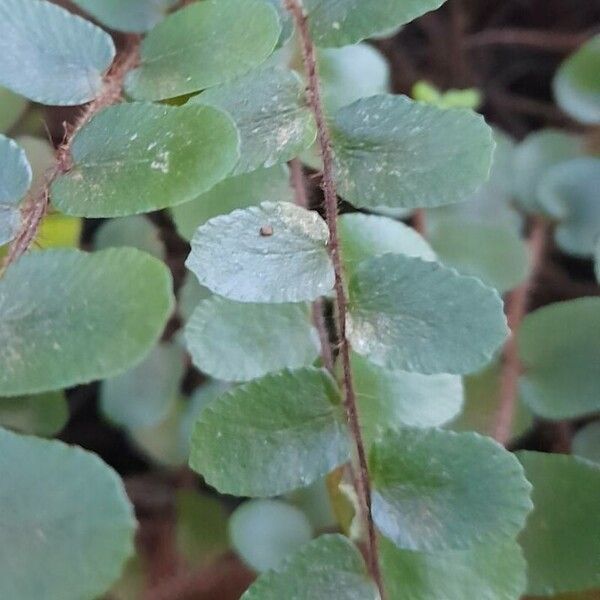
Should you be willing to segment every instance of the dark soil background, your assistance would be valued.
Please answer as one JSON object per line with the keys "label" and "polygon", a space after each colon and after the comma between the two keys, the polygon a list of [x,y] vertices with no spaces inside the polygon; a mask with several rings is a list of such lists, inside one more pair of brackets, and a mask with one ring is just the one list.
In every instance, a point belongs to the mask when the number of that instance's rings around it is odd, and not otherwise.
{"label": "dark soil background", "polygon": [[[580,130],[581,126],[567,118],[554,104],[551,92],[552,77],[561,61],[591,35],[600,31],[600,0],[449,0],[443,8],[412,23],[391,39],[376,42],[376,46],[388,57],[392,68],[394,92],[408,93],[415,82],[425,79],[442,89],[478,87],[484,96],[483,113],[488,120],[518,139],[537,128],[552,127]],[[141,525],[139,548],[150,573],[148,600],[226,600],[238,598],[253,577],[233,556],[196,572],[182,571],[174,548],[173,531],[173,491],[179,487],[200,486],[201,482],[185,470],[178,472],[160,471],[137,451],[120,431],[109,426],[99,415],[97,409],[97,385],[88,385],[68,391],[72,418],[61,436],[64,441],[80,445],[97,453],[122,475],[135,505]],[[600,295],[600,289],[594,279],[591,263],[569,258],[552,248],[533,289],[532,308],[553,302],[588,295]],[[572,434],[580,423],[558,424],[538,423],[526,439],[520,441],[519,447],[547,451],[568,451]],[[157,213],[151,217],[159,225],[170,253],[169,260],[177,282],[181,281],[187,245],[178,238],[167,216]],[[58,144],[62,136],[64,123],[76,118],[76,110],[46,109],[48,130]],[[91,221],[86,224],[84,244],[88,244],[98,223]],[[191,388],[198,382],[199,374],[190,372],[187,384]],[[591,133],[589,142],[600,146],[600,132]],[[66,0],[58,3],[73,8]]]}

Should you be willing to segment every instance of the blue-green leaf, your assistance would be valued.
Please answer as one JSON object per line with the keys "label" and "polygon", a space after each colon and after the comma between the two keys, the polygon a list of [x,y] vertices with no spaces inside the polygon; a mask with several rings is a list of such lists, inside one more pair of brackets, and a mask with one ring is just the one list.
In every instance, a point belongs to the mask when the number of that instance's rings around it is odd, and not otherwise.
{"label": "blue-green leaf", "polygon": [[294,369],[312,365],[319,355],[318,335],[312,326],[308,307],[302,304],[279,304],[275,305],[234,302],[215,296],[199,303],[185,329],[186,343],[194,363],[200,370],[217,379],[228,381],[247,381],[285,368]]}
{"label": "blue-green leaf", "polygon": [[463,374],[475,371],[488,363],[507,335],[508,331],[500,297],[496,291],[485,286],[475,278],[461,276],[455,271],[435,263],[400,255],[387,254],[362,262],[355,270],[349,285],[349,338],[355,351],[380,366],[395,370],[415,371],[426,374],[443,373]]}
{"label": "blue-green leaf", "polygon": [[335,164],[335,174],[340,195],[356,207],[373,208],[383,206],[394,208],[410,208],[431,207],[460,202],[488,179],[494,145],[491,130],[480,115],[465,109],[443,109],[413,101],[404,96],[380,95],[358,101],[339,110],[333,118],[331,125]]}
{"label": "blue-green leaf", "polygon": [[212,219],[198,229],[192,241],[192,251],[185,264],[196,276],[200,283],[215,293],[232,300],[244,302],[280,303],[309,301],[329,292],[333,288],[334,278],[333,268],[327,249],[329,234],[325,222],[317,213],[286,202],[264,202],[260,206],[234,211],[230,214]]}
{"label": "blue-green leaf", "polygon": [[241,496],[267,497],[281,494],[312,483],[349,459],[349,449],[346,426],[340,402],[339,392],[332,379],[325,371],[308,368],[295,371],[283,371],[237,387],[212,403],[201,412],[192,437],[191,467],[204,476],[207,483],[223,493]]}
{"label": "blue-green leaf", "polygon": [[380,531],[402,549],[429,552],[439,552],[447,550],[465,550],[480,544],[489,544],[513,538],[524,525],[526,516],[532,507],[529,495],[531,488],[517,459],[493,440],[473,433],[458,433],[437,429],[399,429],[389,431],[373,443],[369,459],[371,477],[373,484],[373,517]]}
{"label": "blue-green leaf", "polygon": [[216,107],[225,111],[232,117],[238,128],[241,138],[241,156],[233,174],[240,174],[250,172],[260,168],[266,168],[292,159],[311,146],[316,137],[316,129],[312,114],[306,103],[304,96],[304,87],[296,72],[280,68],[265,68],[255,70],[232,82],[206,91],[192,99],[189,104],[197,103]]}
{"label": "blue-green leaf", "polygon": [[228,115],[209,106],[174,107],[142,103],[133,103],[110,107],[101,112],[76,135],[71,148],[74,165],[70,171],[56,180],[51,191],[53,204],[65,214],[89,217],[114,217],[146,212],[189,201],[216,185],[230,173],[239,156],[239,138],[235,126]]}
{"label": "blue-green leaf", "polygon": [[0,282],[0,395],[21,395],[53,390],[116,375],[139,363],[154,345],[162,332],[173,306],[171,275],[163,263],[134,249],[111,249],[90,255],[76,250],[50,250],[26,255],[8,269]]}
{"label": "blue-green leaf", "polygon": [[598,191],[600,187],[600,158],[587,157],[574,159],[552,167],[545,175],[538,188],[539,201],[548,213],[560,220],[555,233],[555,239],[560,248],[569,254],[589,258],[594,252],[596,243],[600,236],[600,202],[598,202]]}
{"label": "blue-green leaf", "polygon": [[276,570],[262,574],[242,597],[242,600],[329,600],[336,598],[347,600],[381,600],[375,585],[368,575],[361,554],[351,541],[340,535],[324,535],[303,546],[298,552],[290,557]]}
{"label": "blue-green leaf", "polygon": [[126,560],[133,553],[134,515],[121,481],[115,472],[96,456],[79,448],[70,447],[60,442],[20,436],[0,429],[0,479],[4,482],[0,496],[0,536],[3,542],[0,551],[0,598],[25,600],[76,600],[96,598],[102,595],[119,576]]}
{"label": "blue-green leaf", "polygon": [[546,596],[567,592],[582,591],[600,586],[600,512],[597,507],[600,496],[600,465],[574,457],[533,452],[519,452],[518,457],[525,469],[526,476],[533,486],[533,497],[534,509],[527,519],[527,526],[519,537],[528,565],[528,594]]}
{"label": "blue-green leaf", "polygon": [[265,0],[276,9],[280,20],[281,28],[281,33],[277,45],[278,48],[284,46],[292,37],[294,33],[294,24],[292,16],[285,6],[285,0]]}
{"label": "blue-green leaf", "polygon": [[600,337],[600,298],[589,297],[549,305],[528,315],[521,325],[518,336],[519,355],[525,370],[520,380],[520,389],[523,400],[534,413],[544,418],[558,420],[576,418],[600,411],[600,369],[600,345],[596,342]]}
{"label": "blue-green leaf", "polygon": [[370,0],[366,3],[362,0],[304,0],[304,5],[308,14],[310,30],[313,39],[318,46],[342,46],[354,43],[405,24],[430,11],[437,9],[443,4],[444,0]]}
{"label": "blue-green leaf", "polygon": [[312,528],[306,516],[297,508],[279,500],[265,499],[249,500],[243,504],[233,513],[229,522],[229,534],[233,547],[244,561],[254,570],[260,572],[278,568],[288,556],[310,541],[312,537]]}
{"label": "blue-green leaf", "polygon": [[277,165],[267,169],[259,169],[250,173],[227,178],[207,192],[192,201],[172,208],[171,212],[179,234],[187,240],[191,240],[197,228],[213,218],[231,212],[236,209],[245,208],[265,202],[294,201],[294,194],[290,185],[288,168],[284,165]]}
{"label": "blue-green leaf", "polygon": [[579,430],[573,438],[572,443],[572,450],[573,454],[594,462],[600,464],[600,419],[588,424]]}
{"label": "blue-green leaf", "polygon": [[441,263],[456,269],[461,273],[479,278],[485,284],[498,290],[501,294],[515,287],[527,277],[529,266],[528,250],[525,242],[517,232],[506,227],[466,222],[454,218],[438,223],[430,229],[429,239]]}
{"label": "blue-green leaf", "polygon": [[112,29],[119,31],[138,33],[143,33],[149,31],[165,18],[169,10],[177,4],[177,0],[73,0],[76,4],[100,22]]}
{"label": "blue-green leaf", "polygon": [[103,413],[116,424],[132,429],[154,426],[164,419],[169,412],[174,400],[178,396],[180,384],[184,373],[184,352],[175,344],[163,344],[155,347],[145,359],[133,369],[113,378],[103,381],[100,393],[100,402]]}
{"label": "blue-green leaf", "polygon": [[193,4],[171,15],[152,30],[144,40],[141,47],[141,65],[129,74],[125,88],[133,98],[146,100],[159,100],[188,94],[224,83],[242,75],[264,62],[273,51],[278,41],[281,31],[278,14],[274,7],[263,0],[206,0]]}
{"label": "blue-green leaf", "polygon": [[79,105],[92,100],[100,93],[103,83],[103,75],[112,62],[115,55],[115,47],[109,35],[91,23],[45,0],[0,0],[0,54],[3,58],[0,64],[0,84],[30,99],[44,104],[63,105]]}
{"label": "blue-green leaf", "polygon": [[[464,380],[465,401],[462,412],[455,420],[448,424],[448,428],[458,431],[474,431],[484,435],[493,436],[500,404],[500,394],[502,367],[499,360],[495,360],[482,371],[466,376]],[[514,440],[522,436],[533,425],[533,416],[519,397],[512,419],[510,434],[510,439]]]}
{"label": "blue-green leaf", "polygon": [[329,114],[333,114],[342,107],[350,104],[359,99],[388,92],[390,87],[390,67],[384,56],[373,47],[365,43],[340,48],[320,49],[318,53],[318,66],[322,89],[322,94],[326,109]]}
{"label": "blue-green leaf", "polygon": [[595,124],[600,123],[600,83],[598,75],[600,71],[600,35],[597,35],[586,43],[580,48],[563,63],[557,73],[553,83],[554,91],[558,104],[569,114],[578,121],[588,124]]}
{"label": "blue-green leaf", "polygon": [[32,171],[24,150],[17,145],[14,141],[0,134],[0,246],[12,240],[19,230],[21,219],[18,205],[29,189],[32,179]]}
{"label": "blue-green leaf", "polygon": [[470,225],[476,224],[511,230],[520,234],[522,228],[523,218],[513,205],[513,188],[515,144],[507,135],[496,129],[493,132],[496,145],[489,180],[474,193],[459,203],[427,210],[427,228],[429,232],[433,232],[437,226],[449,220],[454,220],[464,222]]}
{"label": "blue-green leaf", "polygon": [[580,138],[571,134],[552,129],[546,129],[529,134],[516,148],[513,161],[513,171],[510,179],[514,182],[514,193],[521,206],[529,212],[538,213],[543,212],[543,208],[539,203],[538,191],[540,183],[551,167],[581,155],[583,150],[583,145]]}
{"label": "blue-green leaf", "polygon": [[387,217],[357,213],[350,213],[340,216],[338,222],[343,261],[347,272],[358,266],[363,260],[389,253],[421,258],[428,261],[436,260],[435,252],[423,237],[411,227]]}
{"label": "blue-green leaf", "polygon": [[457,415],[461,408],[463,400],[463,385],[460,377],[446,374],[436,375],[425,375],[400,371],[390,371],[377,366],[355,354],[352,358],[352,371],[359,408],[360,420],[364,435],[369,440],[375,439],[379,433],[389,428],[403,425],[422,428],[442,425]]}
{"label": "blue-green leaf", "polygon": [[594,268],[596,277],[599,283],[600,281],[600,238],[599,238],[596,244],[594,262]]}
{"label": "blue-green leaf", "polygon": [[100,227],[95,236],[95,248],[99,250],[115,247],[131,247],[136,248],[162,260],[165,256],[166,250],[160,236],[160,231],[149,219],[141,215],[133,215],[128,217],[113,219],[105,223]]}
{"label": "blue-green leaf", "polygon": [[526,585],[526,563],[519,545],[513,540],[503,541],[488,545],[478,545],[469,550],[463,551],[429,553],[400,550],[384,538],[380,543],[382,569],[388,594],[391,599],[416,600],[434,599],[453,600],[519,600],[524,592]]}

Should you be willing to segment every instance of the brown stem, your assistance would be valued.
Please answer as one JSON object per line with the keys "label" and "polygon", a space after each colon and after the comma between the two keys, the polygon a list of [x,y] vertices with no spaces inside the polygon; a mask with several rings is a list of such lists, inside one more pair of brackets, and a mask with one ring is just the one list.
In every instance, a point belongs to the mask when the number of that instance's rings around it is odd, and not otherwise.
{"label": "brown stem", "polygon": [[290,161],[291,181],[295,194],[295,203],[304,208],[309,208],[309,201],[305,183],[303,167],[301,161],[297,158]]}
{"label": "brown stem", "polygon": [[501,376],[499,406],[494,424],[493,437],[505,446],[510,440],[511,428],[515,412],[518,395],[518,382],[521,372],[521,365],[519,359],[516,337],[521,323],[527,312],[530,295],[537,276],[541,267],[545,250],[547,229],[545,221],[540,217],[534,217],[528,242],[530,257],[530,268],[527,280],[512,292],[508,301],[508,323],[511,330],[511,335],[505,347],[503,359],[503,367]]}
{"label": "brown stem", "polygon": [[312,310],[312,316],[314,325],[318,332],[321,349],[321,355],[323,362],[323,364],[328,371],[333,374],[335,365],[331,342],[325,316],[325,303],[323,299],[319,298],[313,303]]}
{"label": "brown stem", "polygon": [[423,209],[419,209],[414,212],[412,219],[413,228],[421,235],[426,238],[427,232],[427,220],[425,212]]}
{"label": "brown stem", "polygon": [[570,33],[523,29],[501,29],[497,30],[487,30],[470,36],[466,41],[467,47],[474,48],[492,45],[519,45],[554,52],[569,52],[576,49],[594,35],[594,31],[583,33]]}
{"label": "brown stem", "polygon": [[[319,298],[312,304],[312,319],[315,327],[318,333],[321,349],[321,356],[325,367],[330,373],[334,373],[334,358],[325,316],[325,303],[323,299]],[[301,162],[298,158],[294,158],[290,163],[292,185],[295,193],[295,204],[308,209],[309,203],[303,167]]]}
{"label": "brown stem", "polygon": [[337,226],[338,205],[336,185],[334,179],[333,156],[329,131],[324,112],[319,81],[315,48],[309,33],[307,18],[298,0],[286,0],[286,5],[293,17],[301,40],[303,60],[308,80],[308,101],[316,119],[318,137],[323,163],[323,188],[325,200],[326,218],[330,234],[329,249],[335,273],[335,300],[340,357],[343,369],[344,407],[355,451],[356,468],[354,470],[354,483],[362,510],[362,516],[367,532],[367,561],[370,572],[379,589],[382,598],[384,598],[384,589],[379,565],[376,533],[371,510],[371,492],[366,454],[360,427],[355,390],[353,385],[350,358],[350,350],[346,328],[347,299],[343,279],[343,275]]}
{"label": "brown stem", "polygon": [[43,187],[25,205],[22,212],[22,222],[20,230],[11,245],[4,265],[4,269],[17,260],[31,247],[35,240],[42,221],[48,209],[51,185],[60,175],[69,171],[72,166],[70,150],[72,142],[76,134],[90,121],[92,117],[102,109],[121,100],[124,79],[127,72],[135,66],[138,60],[139,39],[132,36],[127,47],[117,58],[105,78],[103,89],[100,95],[86,106],[77,120],[65,133],[65,139],[56,151],[56,157],[55,164],[47,171]]}

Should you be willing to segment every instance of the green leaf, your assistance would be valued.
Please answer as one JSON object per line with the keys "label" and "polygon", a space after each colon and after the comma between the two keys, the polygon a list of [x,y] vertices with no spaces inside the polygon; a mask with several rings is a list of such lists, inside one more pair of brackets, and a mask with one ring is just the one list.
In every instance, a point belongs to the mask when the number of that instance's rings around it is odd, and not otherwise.
{"label": "green leaf", "polygon": [[150,459],[162,467],[177,468],[184,466],[188,456],[187,448],[180,438],[180,427],[186,406],[180,399],[175,399],[171,407],[171,411],[164,420],[155,425],[136,429],[129,432],[135,445]]}
{"label": "green leaf", "polygon": [[128,217],[113,219],[103,224],[96,233],[94,247],[98,250],[119,247],[133,247],[145,252],[161,260],[165,258],[166,250],[160,236],[160,230],[148,219],[140,214]]}
{"label": "green leaf", "polygon": [[63,105],[79,105],[94,99],[101,92],[104,72],[109,68],[115,55],[115,48],[110,36],[92,23],[72,14],[66,10],[43,0],[0,0],[0,54],[3,58],[0,67],[0,84],[30,99],[44,104]]}
{"label": "green leaf", "polygon": [[350,104],[359,99],[388,92],[390,88],[390,70],[387,60],[379,51],[365,43],[340,48],[320,49],[318,53],[318,65],[322,91],[322,97],[328,113],[333,114],[342,107]]}
{"label": "green leaf", "polygon": [[546,129],[529,134],[516,148],[513,163],[513,170],[511,179],[514,183],[514,193],[519,203],[526,211],[536,213],[544,212],[539,203],[538,191],[540,183],[551,167],[581,155],[583,150],[581,138],[555,129]]}
{"label": "green leaf", "polygon": [[259,573],[280,567],[283,561],[302,546],[310,541],[312,537],[312,528],[306,516],[298,509],[280,500],[261,499],[245,502],[232,514],[229,524],[229,532],[233,547],[246,564]]}
{"label": "green leaf", "polygon": [[226,111],[233,119],[239,130],[241,138],[241,157],[233,172],[237,175],[272,166],[292,159],[311,146],[316,137],[316,129],[311,111],[308,107],[304,98],[304,87],[298,75],[292,71],[280,68],[257,69],[232,82],[206,91],[192,99],[189,104],[200,104],[212,106]]}
{"label": "green leaf", "polygon": [[136,429],[129,432],[132,440],[137,447],[150,459],[161,466],[172,468],[179,468],[184,466],[189,455],[188,445],[183,441],[181,433],[181,425],[186,413],[186,403],[181,399],[175,399],[167,417],[156,425]]}
{"label": "green leaf", "polygon": [[32,179],[32,171],[24,150],[17,145],[14,141],[0,134],[0,245],[10,242],[18,232],[21,222],[21,217],[18,205],[29,189]]}
{"label": "green leaf", "polygon": [[502,308],[502,301],[495,290],[487,287],[475,278],[461,276],[455,271],[438,264],[400,255],[388,254],[362,262],[356,269],[349,283],[349,338],[355,351],[380,366],[395,370],[415,371],[426,374],[443,373],[459,374],[472,372],[487,364],[506,337],[508,330]]}
{"label": "green leaf", "polygon": [[559,247],[567,253],[586,258],[593,255],[597,241],[600,236],[600,204],[598,200],[598,191],[600,184],[600,158],[589,158],[574,159],[555,166],[548,171],[538,187],[540,203],[548,212],[558,218],[560,222],[555,232],[555,238]]}
{"label": "green leaf", "polygon": [[114,30],[119,31],[138,33],[145,33],[153,28],[164,19],[170,9],[177,5],[177,0],[73,0],[77,5],[103,24]]}
{"label": "green leaf", "polygon": [[311,485],[295,490],[287,495],[287,500],[302,510],[309,520],[314,530],[333,530],[339,526],[338,521],[335,516],[330,498],[327,481],[327,476],[311,484]]}
{"label": "green leaf", "polygon": [[240,496],[269,497],[290,491],[313,482],[348,460],[349,450],[346,427],[341,409],[339,393],[333,381],[325,371],[308,368],[292,372],[283,371],[240,386],[225,394],[202,411],[192,437],[191,467],[205,478],[208,484],[225,493]]}
{"label": "green leaf", "polygon": [[185,323],[191,318],[196,307],[201,301],[211,297],[212,293],[204,287],[199,284],[195,276],[191,272],[186,272],[184,281],[179,290],[178,301],[178,307],[180,315]]}
{"label": "green leaf", "polygon": [[588,124],[595,124],[600,123],[600,83],[598,77],[600,70],[600,35],[597,35],[581,47],[562,64],[555,77],[553,84],[555,97],[561,108],[578,121]]}
{"label": "green leaf", "polygon": [[0,553],[0,597],[22,600],[77,600],[99,597],[117,579],[126,560],[133,553],[134,515],[121,481],[115,472],[94,455],[79,448],[70,447],[60,442],[20,436],[0,429],[0,477],[4,484],[0,496],[0,535],[2,542]]}
{"label": "green leaf", "polygon": [[465,200],[459,203],[427,210],[427,228],[433,232],[437,226],[449,220],[455,220],[464,222],[470,225],[477,224],[507,229],[520,234],[522,229],[523,219],[520,213],[513,206],[513,187],[512,183],[514,167],[515,144],[507,135],[496,129],[493,133],[496,146],[489,180],[474,193]]}
{"label": "green leaf", "polygon": [[144,360],[134,368],[116,377],[103,381],[100,393],[100,402],[103,413],[114,423],[131,429],[149,427],[157,424],[166,417],[179,391],[179,387],[184,374],[184,352],[175,344],[162,344],[156,346]]}
{"label": "green leaf", "polygon": [[48,140],[28,135],[24,135],[16,138],[18,144],[24,150],[32,172],[32,179],[30,187],[30,193],[34,193],[39,192],[46,181],[48,170],[54,166],[55,162],[55,150]]}
{"label": "green leaf", "polygon": [[294,198],[293,190],[290,185],[288,168],[284,165],[276,165],[267,169],[259,169],[253,172],[228,178],[194,200],[172,208],[171,212],[179,234],[186,240],[191,240],[197,228],[213,218],[239,209],[259,204],[264,201],[272,202],[285,201],[293,202]]}
{"label": "green leaf", "polygon": [[244,74],[264,62],[274,50],[281,32],[277,11],[264,0],[205,0],[189,6],[172,14],[150,32],[141,45],[141,66],[131,72],[126,80],[126,90],[133,98],[147,100],[161,100],[191,93],[227,82]]}
{"label": "green leaf", "polygon": [[32,170],[25,152],[15,141],[0,134],[0,204],[13,206],[17,204],[27,192],[32,182]]}
{"label": "green leaf", "polygon": [[572,441],[572,452],[576,455],[596,463],[600,464],[600,421],[595,421],[588,424],[578,431]]}
{"label": "green leaf", "polygon": [[177,490],[175,499],[176,519],[176,534],[177,548],[190,566],[206,565],[228,550],[229,546],[227,530],[228,516],[221,502],[214,497],[187,490]]}
{"label": "green leaf", "polygon": [[281,26],[281,33],[276,47],[279,48],[288,43],[294,34],[294,24],[292,16],[285,6],[285,0],[265,0],[275,8],[278,14]]}
{"label": "green leaf", "polygon": [[457,552],[433,553],[434,554],[401,550],[384,538],[380,542],[381,563],[386,587],[390,598],[408,600],[440,599],[449,600],[483,599],[488,600],[519,600],[526,588],[526,563],[519,545],[514,540],[502,541],[488,545],[476,546],[469,550]]}
{"label": "green leaf", "polygon": [[518,457],[525,469],[527,478],[533,485],[533,500],[535,508],[528,518],[526,528],[521,534],[519,540],[523,548],[528,565],[528,594],[547,596],[563,592],[580,591],[600,586],[600,513],[597,508],[600,495],[600,466],[575,457],[528,452],[519,452]]}
{"label": "green leaf", "polygon": [[188,401],[181,398],[175,398],[165,419],[153,426],[136,429],[129,431],[132,440],[144,454],[160,465],[171,467],[182,467],[188,459],[190,451],[190,438],[194,424],[199,414],[211,403],[230,387],[222,382],[210,381],[202,384]]}
{"label": "green leaf", "polygon": [[485,182],[489,175],[494,145],[490,129],[480,115],[465,109],[443,109],[413,101],[404,96],[380,95],[358,101],[338,111],[332,121],[332,140],[334,148],[336,178],[340,195],[356,207],[373,208],[378,206],[411,208],[430,207],[459,202]]}
{"label": "green leaf", "polygon": [[[464,378],[465,401],[462,413],[455,420],[448,424],[448,428],[457,431],[474,431],[489,436],[493,436],[500,403],[500,393],[502,366],[498,360],[494,360],[491,364],[481,371]],[[514,440],[522,436],[533,425],[533,418],[531,413],[523,404],[519,397],[513,416],[510,439]]]}
{"label": "green leaf", "polygon": [[0,426],[23,433],[46,437],[50,437],[61,431],[69,419],[69,409],[63,392],[50,392],[45,394],[30,396],[21,396],[6,398],[0,398]]}
{"label": "green leaf", "polygon": [[389,371],[373,364],[354,353],[352,357],[352,373],[359,406],[360,420],[366,439],[375,439],[378,434],[391,427],[403,425],[422,428],[442,425],[457,415],[461,408],[463,399],[463,390],[461,378],[453,375],[424,375],[399,371]]}
{"label": "green leaf", "polygon": [[389,431],[373,444],[369,459],[370,470],[373,487],[373,517],[380,531],[401,549],[428,552],[440,552],[446,550],[465,550],[479,544],[491,544],[514,537],[523,526],[527,515],[532,506],[529,496],[531,488],[517,459],[493,440],[474,433],[458,433],[437,429],[399,429]]}
{"label": "green leaf", "polygon": [[114,217],[146,212],[187,202],[213,187],[228,175],[238,159],[238,134],[230,118],[222,112],[210,107],[178,107],[141,103],[132,103],[110,107],[101,112],[75,136],[72,146],[73,168],[54,183],[51,190],[53,205],[66,214],[89,217]]}
{"label": "green leaf", "polygon": [[596,277],[599,283],[600,281],[600,238],[599,238],[596,245],[594,261],[594,268]]}
{"label": "green leaf", "polygon": [[347,600],[379,600],[380,598],[375,585],[366,573],[364,562],[357,548],[346,538],[340,535],[324,535],[303,546],[300,551],[290,557],[276,570],[261,575],[242,597],[242,600],[280,600],[284,598],[292,600],[329,600],[336,598]]}
{"label": "green leaf", "polygon": [[200,302],[184,330],[188,350],[196,367],[214,378],[229,381],[247,381],[285,368],[294,369],[311,365],[319,355],[319,342],[318,335],[311,324],[309,307],[301,304],[281,304],[275,305],[233,302],[216,296]]}
{"label": "green leaf", "polygon": [[355,268],[364,260],[389,253],[421,258],[427,261],[436,261],[436,254],[425,239],[411,227],[387,217],[357,213],[350,213],[340,216],[338,222],[343,261],[347,272],[351,272]]}
{"label": "green leaf", "polygon": [[74,250],[51,250],[26,255],[8,269],[0,281],[0,382],[0,395],[21,395],[59,389],[119,374],[141,361],[160,336],[173,307],[170,273],[162,263],[134,249],[115,249],[89,254]]}
{"label": "green leaf", "polygon": [[19,120],[27,108],[28,104],[26,99],[14,93],[7,89],[0,88],[0,134],[9,131]]}
{"label": "green leaf", "polygon": [[359,0],[341,0],[333,2],[329,0],[304,0],[304,5],[308,14],[311,35],[316,44],[323,47],[332,46],[342,46],[355,43],[380,33],[410,22],[428,12],[437,9],[443,4],[444,0],[370,0],[366,2]]}
{"label": "green leaf", "polygon": [[189,457],[192,435],[197,420],[202,411],[207,407],[213,403],[226,392],[232,389],[232,385],[225,382],[214,380],[209,380],[202,383],[194,392],[186,405],[185,410],[181,418],[180,429],[180,438],[186,450],[186,459]]}
{"label": "green leaf", "polygon": [[51,212],[43,220],[39,229],[35,242],[41,249],[56,248],[76,248],[79,246],[83,225],[82,219],[65,216],[59,213]]}
{"label": "green leaf", "polygon": [[556,303],[535,311],[526,317],[521,326],[518,336],[519,355],[524,367],[524,373],[520,380],[520,392],[525,403],[535,414],[547,419],[558,420],[576,418],[600,411],[600,396],[598,392],[600,384],[600,347],[597,342],[600,336],[600,298],[588,297],[566,302]]}
{"label": "green leaf", "polygon": [[329,292],[334,284],[333,268],[327,249],[329,234],[326,224],[317,213],[286,202],[265,202],[258,206],[234,211],[230,214],[212,219],[198,229],[192,241],[192,250],[185,265],[196,275],[200,283],[215,293],[232,300],[243,302],[281,303],[309,301]]}
{"label": "green leaf", "polygon": [[429,237],[432,246],[442,263],[456,269],[461,273],[479,278],[483,283],[498,290],[501,294],[512,289],[526,279],[529,268],[529,262],[527,245],[516,231],[500,226],[477,224],[454,219],[450,219],[433,226]]}

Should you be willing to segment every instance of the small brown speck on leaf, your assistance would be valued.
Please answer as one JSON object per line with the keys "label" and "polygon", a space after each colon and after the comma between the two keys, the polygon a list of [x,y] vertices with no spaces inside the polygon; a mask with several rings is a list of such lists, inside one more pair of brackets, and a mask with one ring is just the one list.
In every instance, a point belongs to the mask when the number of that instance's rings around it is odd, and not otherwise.
{"label": "small brown speck on leaf", "polygon": [[269,237],[273,235],[273,227],[269,225],[263,225],[260,229],[260,235],[263,237]]}

